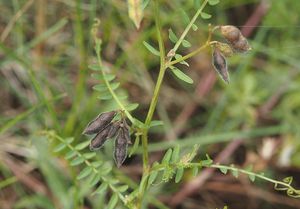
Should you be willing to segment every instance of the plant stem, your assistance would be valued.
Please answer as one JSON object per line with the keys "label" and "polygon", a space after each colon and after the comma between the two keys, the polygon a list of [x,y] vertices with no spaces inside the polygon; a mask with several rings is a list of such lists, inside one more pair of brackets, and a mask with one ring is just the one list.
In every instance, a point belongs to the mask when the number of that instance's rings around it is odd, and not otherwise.
{"label": "plant stem", "polygon": [[[169,57],[166,61],[166,56],[164,44],[161,29],[161,24],[159,14],[159,0],[154,0],[154,11],[156,30],[157,35],[158,39],[160,56],[160,67],[159,74],[157,79],[149,109],[145,121],[145,127],[142,133],[142,137],[143,159],[143,177],[142,179],[146,182],[148,181],[149,171],[150,171],[148,155],[148,131],[157,103],[161,87],[164,77],[166,71],[173,57],[173,56]],[[171,51],[175,53],[181,44],[188,32],[191,28],[197,18],[201,13],[208,1],[209,0],[205,0],[192,19]],[[148,183],[144,183],[144,184],[140,185],[139,198],[139,204],[141,204],[143,197],[145,191]],[[186,56],[184,58],[188,58],[196,54],[203,49],[208,46],[208,42],[205,45],[199,48],[196,52]]]}
{"label": "plant stem", "polygon": [[[135,122],[133,116],[128,112],[123,104],[119,99],[117,95],[116,95],[114,91],[111,87],[109,82],[107,80],[105,76],[104,68],[103,70],[102,68],[101,72],[103,76],[103,79],[110,93],[118,105],[122,110],[124,110],[125,113],[128,119],[133,123]],[[96,51],[97,58],[98,64],[101,68],[103,65],[101,59],[100,52]]]}
{"label": "plant stem", "polygon": [[172,50],[174,53],[175,55],[175,53],[181,44],[187,34],[198,17],[202,12],[208,2],[208,0],[205,0],[197,11],[195,15],[194,15],[192,19],[182,34],[179,39],[176,43]]}
{"label": "plant stem", "polygon": [[181,62],[196,55],[197,54],[210,45],[208,44],[210,43],[207,43],[203,45],[194,51],[178,59],[172,61],[168,63],[167,67],[169,67]]}
{"label": "plant stem", "polygon": [[161,29],[161,25],[159,15],[159,9],[158,0],[155,0],[154,5],[154,13],[155,17],[156,31],[158,39],[160,55],[160,68],[158,78],[155,87],[150,106],[147,115],[145,122],[146,127],[144,131],[143,132],[142,138],[143,154],[143,165],[144,171],[145,173],[148,169],[148,128],[151,122],[157,103],[160,90],[162,84],[166,69],[165,62],[165,49],[162,36]]}
{"label": "plant stem", "polygon": [[291,192],[293,193],[288,193],[289,196],[298,197],[300,197],[300,190],[297,190],[289,184],[292,182],[288,183],[282,181],[278,181],[267,177],[261,174],[258,174],[247,170],[236,168],[234,167],[217,164],[212,164],[206,167],[210,167],[220,169],[224,168],[225,169],[235,171],[246,174],[246,175],[251,176],[251,175],[269,182],[273,183],[275,186],[275,191],[279,184],[280,185],[284,188],[278,189],[276,190],[283,190],[281,191],[287,190],[287,192]]}

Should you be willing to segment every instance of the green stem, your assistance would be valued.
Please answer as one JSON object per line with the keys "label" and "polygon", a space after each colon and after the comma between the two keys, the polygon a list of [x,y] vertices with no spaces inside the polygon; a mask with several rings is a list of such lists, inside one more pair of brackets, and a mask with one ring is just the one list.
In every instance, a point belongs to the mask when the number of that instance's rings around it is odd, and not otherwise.
{"label": "green stem", "polygon": [[187,34],[198,17],[202,12],[208,2],[208,0],[205,0],[197,11],[195,15],[193,17],[191,21],[186,28],[175,45],[172,50],[174,53],[175,55],[175,53],[181,44]]}
{"label": "green stem", "polygon": [[[291,187],[292,180],[288,183],[283,181],[278,181],[267,177],[261,174],[259,174],[249,171],[242,169],[236,168],[234,167],[217,164],[213,164],[209,166],[206,167],[210,167],[220,169],[225,169],[238,172],[243,173],[249,176],[254,176],[256,177],[272,183],[274,184],[274,186],[275,190],[286,191],[288,196],[294,197],[296,198],[300,198],[300,190],[295,189],[292,185]],[[281,186],[280,188],[277,186]]]}
{"label": "green stem", "polygon": [[[110,93],[118,105],[125,113],[127,117],[131,122],[132,123],[134,124],[135,122],[133,116],[128,112],[123,104],[119,99],[117,95],[116,95],[114,91],[111,87],[109,82],[107,81],[104,70],[105,69],[101,70],[102,76],[103,74],[103,79]],[[98,63],[98,64],[101,68],[103,65],[101,59],[100,52],[96,50],[97,59]]]}
{"label": "green stem", "polygon": [[209,46],[209,43],[205,43],[207,44],[203,45],[194,51],[178,59],[172,61],[168,63],[167,67],[169,67],[181,62],[194,56],[200,52],[204,49]]}
{"label": "green stem", "polygon": [[[150,166],[149,168],[148,149],[148,131],[157,103],[161,87],[164,77],[166,71],[173,56],[170,56],[167,62],[166,57],[165,49],[164,45],[161,30],[161,25],[159,13],[159,0],[154,0],[154,11],[156,30],[159,45],[160,57],[160,67],[159,74],[157,79],[149,109],[145,121],[145,128],[142,133],[142,137],[143,159],[143,175],[142,179],[146,182],[148,181],[149,172]],[[188,25],[175,45],[171,51],[175,53],[196,20],[201,13],[208,1],[209,0],[205,0]],[[139,197],[139,204],[141,204],[144,193],[146,189],[147,183],[145,183],[140,186]],[[203,46],[200,51],[208,45],[206,43],[205,47]]]}
{"label": "green stem", "polygon": [[[253,176],[256,178],[262,179],[275,185],[275,190],[287,191],[288,195],[294,197],[299,198],[300,196],[300,190],[298,190],[291,186],[291,180],[289,183],[282,181],[275,180],[267,177],[261,174],[255,173],[251,171],[246,170],[237,168],[235,167],[217,164],[204,165],[200,162],[201,163],[182,163],[178,162],[180,163],[172,163],[168,165],[170,168],[175,169],[179,167],[191,168],[194,167],[200,167],[198,168],[205,167],[212,168],[229,170],[238,172],[239,173],[243,173],[247,175],[248,176]],[[154,172],[161,171],[166,169],[166,165],[162,164],[160,164],[155,166],[150,169],[149,173]],[[279,189],[278,186],[282,186]]]}
{"label": "green stem", "polygon": [[162,84],[166,69],[165,62],[165,49],[162,36],[161,29],[161,25],[159,15],[159,11],[158,0],[155,0],[155,4],[154,8],[155,16],[156,31],[158,39],[160,55],[160,68],[158,78],[155,87],[150,106],[145,121],[146,128],[143,132],[142,138],[143,154],[143,167],[145,172],[147,171],[148,167],[148,128],[151,122],[157,103],[160,90]]}

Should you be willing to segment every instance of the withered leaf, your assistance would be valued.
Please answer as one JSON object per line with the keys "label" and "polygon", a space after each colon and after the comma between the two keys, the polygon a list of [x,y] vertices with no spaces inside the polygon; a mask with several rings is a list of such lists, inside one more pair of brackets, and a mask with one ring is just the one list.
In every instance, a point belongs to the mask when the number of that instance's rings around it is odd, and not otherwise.
{"label": "withered leaf", "polygon": [[93,120],[89,123],[88,124],[86,128],[84,129],[83,134],[89,135],[97,133],[101,131],[112,121],[116,114],[116,111],[109,111],[111,112],[106,112],[99,115]]}

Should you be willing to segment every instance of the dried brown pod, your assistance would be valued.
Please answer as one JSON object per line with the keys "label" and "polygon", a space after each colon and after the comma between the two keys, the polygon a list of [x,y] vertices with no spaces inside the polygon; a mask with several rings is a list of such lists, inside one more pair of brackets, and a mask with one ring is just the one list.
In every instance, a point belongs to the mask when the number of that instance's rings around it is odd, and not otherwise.
{"label": "dried brown pod", "polygon": [[215,69],[221,77],[226,83],[229,83],[229,76],[227,67],[227,63],[225,58],[221,52],[220,49],[216,48],[214,48],[213,53],[213,63],[212,63]]}
{"label": "dried brown pod", "polygon": [[126,138],[128,144],[132,144],[130,137],[130,128],[125,119],[122,120],[123,124],[122,128],[124,133],[124,137]]}
{"label": "dried brown pod", "polygon": [[83,134],[89,135],[97,133],[103,130],[113,119],[116,115],[116,111],[109,111],[111,112],[106,112],[99,115],[93,120],[89,123],[88,124],[86,128],[84,129]]}
{"label": "dried brown pod", "polygon": [[220,29],[221,33],[223,36],[230,44],[234,50],[235,51],[240,53],[249,51],[251,48],[246,38],[245,38],[237,27],[231,25],[227,25],[225,26],[220,26]]}
{"label": "dried brown pod", "polygon": [[233,49],[238,52],[246,52],[250,50],[251,50],[251,48],[249,44],[248,43],[247,39],[245,37],[241,36],[239,40],[233,43],[232,44]]}
{"label": "dried brown pod", "polygon": [[110,124],[107,126],[92,139],[90,143],[90,147],[89,145],[91,151],[94,151],[100,149],[107,140],[109,138],[107,137],[109,132],[111,128],[111,124]]}
{"label": "dried brown pod", "polygon": [[220,29],[221,33],[226,40],[231,43],[239,40],[240,36],[241,36],[241,32],[240,31],[237,27],[230,25],[226,25],[224,26],[220,26]]}
{"label": "dried brown pod", "polygon": [[128,144],[132,144],[130,136],[129,128],[128,130],[126,127],[121,128],[123,129],[124,135],[125,138]]}
{"label": "dried brown pod", "polygon": [[215,47],[217,47],[225,57],[231,57],[233,54],[234,53],[231,47],[231,46],[226,43],[218,42],[216,42],[215,45]]}
{"label": "dried brown pod", "polygon": [[121,130],[119,131],[117,137],[115,141],[114,156],[115,161],[117,165],[117,167],[120,167],[122,165],[126,158],[127,154],[127,145],[128,147],[127,139],[125,138],[123,129],[119,129]]}
{"label": "dried brown pod", "polygon": [[117,122],[113,122],[108,133],[108,136],[106,137],[111,138],[115,137],[120,128],[121,122],[119,121],[115,121]]}

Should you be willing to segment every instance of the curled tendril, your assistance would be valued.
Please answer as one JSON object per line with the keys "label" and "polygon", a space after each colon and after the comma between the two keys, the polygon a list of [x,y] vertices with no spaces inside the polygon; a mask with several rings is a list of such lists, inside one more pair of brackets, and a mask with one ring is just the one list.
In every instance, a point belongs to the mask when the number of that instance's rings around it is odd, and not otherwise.
{"label": "curled tendril", "polygon": [[275,190],[280,191],[284,191],[290,189],[288,187],[280,184],[280,185],[277,183],[275,183],[274,188]]}
{"label": "curled tendril", "polygon": [[289,184],[290,186],[291,182],[292,184],[293,178],[292,176],[288,177],[287,177],[283,179],[283,182]]}
{"label": "curled tendril", "polygon": [[291,197],[296,198],[300,198],[300,190],[297,190],[291,186],[292,180],[293,182],[293,177],[287,177],[283,179],[282,182],[275,183],[274,188],[275,190],[280,191],[286,191],[286,194]]}
{"label": "curled tendril", "polygon": [[287,191],[287,195],[294,198],[300,198],[300,190],[296,190],[293,188],[289,188]]}
{"label": "curled tendril", "polygon": [[97,39],[97,37],[98,29],[101,23],[100,19],[96,18],[94,18],[94,23],[91,30],[92,37],[95,39]]}

